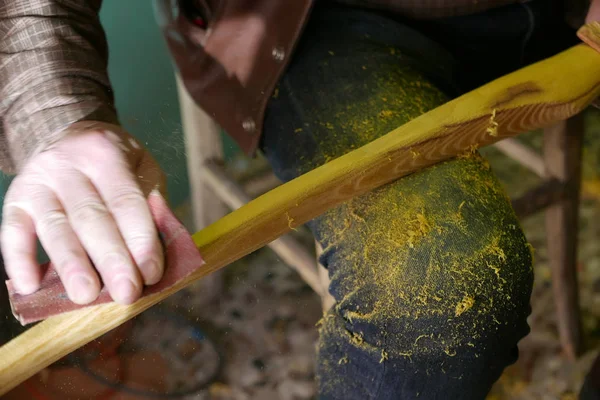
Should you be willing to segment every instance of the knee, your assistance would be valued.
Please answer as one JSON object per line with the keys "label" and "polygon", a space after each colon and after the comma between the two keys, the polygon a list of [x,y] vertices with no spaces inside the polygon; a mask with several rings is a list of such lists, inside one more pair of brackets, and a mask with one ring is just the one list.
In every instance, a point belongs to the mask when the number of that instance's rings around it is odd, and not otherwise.
{"label": "knee", "polygon": [[464,257],[464,248],[459,257],[447,253],[436,255],[433,249],[426,250],[417,246],[409,251],[411,255],[400,261],[396,258],[397,254],[390,254],[389,263],[377,264],[364,264],[363,268],[372,270],[372,277],[357,273],[354,279],[334,277],[332,290],[337,303],[332,312],[344,322],[345,333],[351,342],[359,346],[364,343],[380,349],[382,353],[409,356],[428,355],[453,356],[461,349],[466,349],[479,357],[502,348],[510,352],[528,331],[527,320],[532,281],[528,265],[530,253],[525,243],[518,246],[500,240],[491,242]]}
{"label": "knee", "polygon": [[[503,349],[509,353],[528,331],[526,320],[532,284],[531,251],[507,199],[485,166],[478,160],[461,160],[399,182],[350,202],[323,218],[319,223],[321,238],[327,250],[323,260],[330,271],[332,293],[336,299],[335,313],[344,321],[344,328],[356,344],[364,342],[390,354],[410,356],[421,355],[451,357],[463,348],[480,358]],[[461,172],[457,179],[457,167]]]}

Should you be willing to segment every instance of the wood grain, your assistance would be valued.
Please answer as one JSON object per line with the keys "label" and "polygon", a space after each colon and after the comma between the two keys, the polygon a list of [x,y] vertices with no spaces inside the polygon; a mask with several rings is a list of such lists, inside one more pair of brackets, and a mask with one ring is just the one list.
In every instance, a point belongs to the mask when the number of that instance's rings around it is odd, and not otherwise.
{"label": "wood grain", "polygon": [[591,21],[582,26],[578,31],[577,34],[581,40],[596,50],[600,52],[600,21]]}
{"label": "wood grain", "polygon": [[193,282],[254,251],[287,232],[343,202],[415,171],[505,138],[560,122],[579,112],[600,94],[600,54],[585,45],[578,45],[546,60],[510,74],[460,97],[417,118],[372,142],[270,191],[195,234],[194,239],[205,261],[205,265],[166,291],[144,298],[130,306],[111,304],[95,306],[59,316],[44,321],[0,348],[0,395],[61,357],[112,329]]}

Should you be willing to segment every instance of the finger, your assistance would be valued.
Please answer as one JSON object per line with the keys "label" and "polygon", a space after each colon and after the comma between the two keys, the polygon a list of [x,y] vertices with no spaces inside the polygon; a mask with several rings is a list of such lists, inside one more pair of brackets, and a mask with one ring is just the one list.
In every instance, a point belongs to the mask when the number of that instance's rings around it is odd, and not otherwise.
{"label": "finger", "polygon": [[94,184],[107,205],[114,218],[132,256],[141,273],[145,284],[149,285],[157,283],[162,277],[164,270],[164,263],[163,250],[158,235],[146,198],[137,183],[133,175],[129,170],[118,163],[110,163],[105,172],[92,178]]}
{"label": "finger", "polygon": [[37,233],[41,243],[53,264],[65,288],[70,299],[77,304],[86,304],[95,300],[99,294],[101,287],[98,277],[81,243],[72,228],[61,203],[49,187],[46,193],[39,193],[31,200],[31,209]]}
{"label": "finger", "polygon": [[82,174],[77,172],[72,174],[61,174],[57,176],[55,185],[57,193],[66,210],[70,223],[101,276],[112,298],[117,302],[123,304],[131,304],[140,297],[143,285],[139,274],[135,266],[113,216],[91,182]]}
{"label": "finger", "polygon": [[[19,198],[27,196],[27,201],[26,205],[41,243],[53,264],[72,302],[80,304],[86,304],[95,300],[100,292],[100,282],[82,246],[70,226],[62,206],[50,188],[40,185],[28,188],[28,194],[20,193]],[[35,241],[33,247],[35,252]]]}
{"label": "finger", "polygon": [[17,292],[24,295],[33,293],[39,289],[41,279],[39,266],[37,262],[36,239],[35,228],[31,217],[22,209],[7,197],[3,207],[3,219],[0,231],[0,240],[5,269]]}

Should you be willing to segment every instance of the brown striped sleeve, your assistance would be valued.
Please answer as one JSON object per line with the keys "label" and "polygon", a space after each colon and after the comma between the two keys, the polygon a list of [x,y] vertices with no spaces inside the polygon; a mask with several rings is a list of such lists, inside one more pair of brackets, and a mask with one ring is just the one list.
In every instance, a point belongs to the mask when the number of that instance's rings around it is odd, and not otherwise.
{"label": "brown striped sleeve", "polygon": [[7,173],[16,173],[30,157],[61,138],[66,127],[79,120],[95,120],[118,123],[107,71],[107,44],[98,14],[102,0],[0,0],[0,169]]}

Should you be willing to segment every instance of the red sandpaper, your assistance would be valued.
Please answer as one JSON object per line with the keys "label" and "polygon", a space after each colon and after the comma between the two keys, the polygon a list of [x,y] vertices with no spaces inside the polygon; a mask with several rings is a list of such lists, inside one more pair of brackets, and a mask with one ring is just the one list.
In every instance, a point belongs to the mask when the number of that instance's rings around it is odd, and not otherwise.
{"label": "red sandpaper", "polygon": [[592,21],[580,27],[577,33],[578,37],[584,42],[591,47],[600,53],[600,22],[596,21]]}
{"label": "red sandpaper", "polygon": [[[201,256],[188,231],[177,219],[161,196],[152,193],[148,198],[148,203],[165,249],[165,270],[164,275],[160,282],[154,285],[145,287],[142,297],[160,292],[172,286],[186,277],[204,264]],[[35,293],[23,296],[16,292],[11,281],[6,281],[13,314],[24,325],[29,324],[56,315],[90,306],[114,301],[104,287],[99,296],[94,302],[87,305],[79,305],[72,302],[68,299],[67,294],[52,264],[47,262],[43,267],[47,269],[42,280],[40,289]]]}

